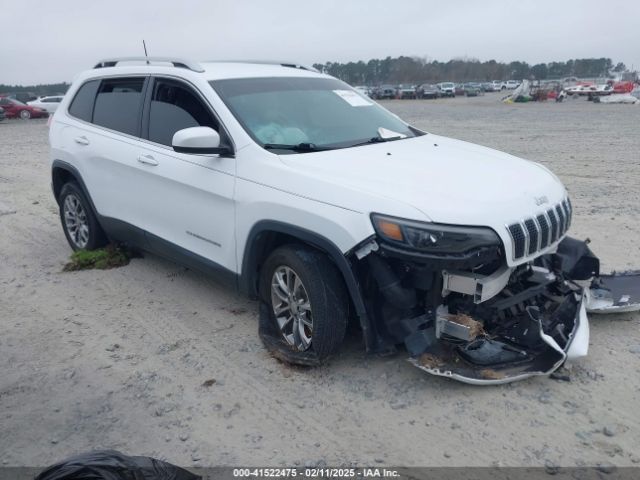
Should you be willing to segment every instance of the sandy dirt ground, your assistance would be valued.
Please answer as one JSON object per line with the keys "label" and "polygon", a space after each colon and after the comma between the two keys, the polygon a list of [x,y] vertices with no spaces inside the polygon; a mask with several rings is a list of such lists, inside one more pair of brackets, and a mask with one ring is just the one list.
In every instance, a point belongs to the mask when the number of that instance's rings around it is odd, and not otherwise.
{"label": "sandy dirt ground", "polygon": [[[87,449],[114,448],[130,454],[155,456],[184,466],[241,465],[329,465],[568,466],[606,463],[622,466],[640,463],[640,314],[592,317],[590,355],[569,370],[570,382],[539,378],[499,387],[474,387],[431,376],[411,366],[401,355],[390,358],[367,357],[358,338],[348,339],[340,355],[327,366],[309,371],[287,367],[266,354],[257,336],[257,305],[195,272],[153,256],[133,260],[128,266],[108,271],[60,272],[70,254],[50,190],[46,122],[17,120],[0,124],[0,456],[3,465],[41,466]],[[592,239],[592,249],[602,258],[604,271],[640,268],[640,107],[621,105],[595,105],[582,100],[543,104],[502,105],[497,94],[471,99],[388,101],[384,105],[420,128],[500,149],[547,165],[567,184],[575,209],[572,235]]]}

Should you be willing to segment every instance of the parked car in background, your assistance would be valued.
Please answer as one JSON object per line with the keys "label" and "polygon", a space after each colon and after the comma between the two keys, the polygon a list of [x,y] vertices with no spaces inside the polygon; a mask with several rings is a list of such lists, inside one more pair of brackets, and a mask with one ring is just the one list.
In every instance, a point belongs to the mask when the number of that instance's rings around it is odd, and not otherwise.
{"label": "parked car in background", "polygon": [[437,86],[440,92],[440,96],[453,97],[455,97],[455,84],[451,82],[442,82],[438,84],[437,85]]}
{"label": "parked car in background", "polygon": [[466,83],[462,85],[462,86],[464,93],[467,97],[473,97],[478,96],[481,92],[480,88],[479,88],[478,84],[474,83]]}
{"label": "parked car in background", "polygon": [[396,98],[397,91],[395,86],[389,85],[382,85],[374,90],[373,94],[373,98],[378,99],[392,99]]}
{"label": "parked car in background", "polygon": [[3,108],[0,107],[0,122],[5,120],[6,118],[5,112]]}
{"label": "parked car in background", "polygon": [[0,97],[6,97],[15,99],[24,103],[37,99],[37,95],[32,92],[12,92],[0,94]]}
{"label": "parked car in background", "polygon": [[28,105],[39,108],[45,110],[50,114],[55,113],[56,110],[63,98],[63,96],[43,96],[35,100],[27,102],[27,106]]}
{"label": "parked car in background", "polygon": [[570,86],[579,82],[578,78],[576,77],[566,77],[561,80],[562,84]]}
{"label": "parked car in background", "polygon": [[574,85],[566,88],[565,90],[567,94],[572,95],[586,95],[590,92],[596,89],[595,85],[589,84],[580,84],[578,85]]}
{"label": "parked car in background", "polygon": [[355,86],[354,89],[363,95],[369,97],[371,92],[370,91],[369,87],[365,86]]}
{"label": "parked car in background", "polygon": [[628,81],[624,81],[620,82],[617,82],[612,85],[613,93],[629,93],[633,91],[635,86],[634,82]]}
{"label": "parked car in background", "polygon": [[492,92],[496,91],[496,89],[493,83],[494,82],[484,82],[480,84],[481,90],[484,92]]}
{"label": "parked car in background", "polygon": [[28,105],[13,98],[3,97],[0,100],[0,105],[5,111],[6,118],[20,118],[24,119],[37,118],[45,118],[50,115],[47,111],[40,108]]}
{"label": "parked car in background", "polygon": [[609,95],[614,92],[614,86],[607,84],[598,85],[590,84],[583,84],[569,87],[565,89],[568,95],[573,95],[586,96],[588,95],[592,97],[595,96],[600,96]]}
{"label": "parked car in background", "polygon": [[493,91],[499,91],[503,88],[502,87],[503,82],[501,81],[495,80],[491,82],[491,83],[493,87]]}
{"label": "parked car in background", "polygon": [[600,85],[597,85],[597,89],[595,93],[596,95],[601,96],[606,95],[610,95],[615,92],[614,91],[614,86],[613,86],[609,84],[604,84]]}
{"label": "parked car in background", "polygon": [[416,92],[416,88],[414,85],[402,84],[398,86],[397,92],[397,96],[401,99],[413,99],[417,98]]}
{"label": "parked car in background", "polygon": [[441,93],[437,86],[432,84],[422,84],[417,88],[417,92],[418,98],[429,99],[434,99],[440,97]]}
{"label": "parked car in background", "polygon": [[508,90],[513,90],[517,88],[521,83],[521,81],[513,80],[508,80],[504,82],[502,82],[501,87],[500,89],[503,90],[507,89]]}
{"label": "parked car in background", "polygon": [[458,95],[462,96],[465,94],[464,85],[465,84],[459,83],[457,84],[455,84],[454,91],[456,95]]}

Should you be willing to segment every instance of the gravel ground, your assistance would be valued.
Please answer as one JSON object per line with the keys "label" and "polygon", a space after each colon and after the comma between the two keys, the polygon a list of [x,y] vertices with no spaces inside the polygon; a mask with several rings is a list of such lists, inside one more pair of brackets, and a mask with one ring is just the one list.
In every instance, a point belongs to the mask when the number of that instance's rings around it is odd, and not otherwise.
{"label": "gravel ground", "polygon": [[[0,417],[0,461],[7,466],[43,466],[68,455],[94,448],[114,448],[132,454],[156,456],[180,465],[376,465],[523,466],[612,464],[622,466],[640,463],[640,370],[640,314],[592,317],[590,355],[568,371],[570,382],[539,378],[500,387],[474,387],[424,374],[399,357],[379,358],[365,355],[357,338],[350,339],[339,356],[326,367],[308,370],[287,367],[266,354],[257,336],[257,305],[198,274],[153,256],[133,260],[128,266],[108,271],[60,272],[69,255],[49,186],[47,131],[45,121],[13,121],[0,124]],[[622,105],[594,105],[582,100],[542,104],[502,105],[497,94],[472,99],[384,102],[388,108],[425,130],[487,145],[540,162],[554,170],[570,190],[576,212],[571,233],[580,238],[589,237],[606,270],[640,267],[640,166],[639,107]]]}

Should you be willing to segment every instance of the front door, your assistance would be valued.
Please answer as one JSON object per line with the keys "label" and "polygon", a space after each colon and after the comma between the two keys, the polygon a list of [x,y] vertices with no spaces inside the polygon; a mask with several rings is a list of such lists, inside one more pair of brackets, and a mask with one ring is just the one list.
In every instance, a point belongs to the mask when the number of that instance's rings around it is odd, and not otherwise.
{"label": "front door", "polygon": [[234,158],[215,155],[199,155],[176,153],[171,146],[174,133],[185,128],[197,126],[208,126],[222,133],[218,121],[203,97],[194,87],[180,80],[165,78],[154,78],[149,87],[144,109],[142,137],[147,140],[137,156],[137,168],[143,175],[137,175],[139,196],[135,209],[136,215],[135,223],[148,232],[149,241],[153,249],[162,253],[167,249],[174,249],[166,254],[177,253],[183,262],[193,256],[201,257],[229,273],[236,272],[235,245],[235,221],[234,194],[236,162]]}

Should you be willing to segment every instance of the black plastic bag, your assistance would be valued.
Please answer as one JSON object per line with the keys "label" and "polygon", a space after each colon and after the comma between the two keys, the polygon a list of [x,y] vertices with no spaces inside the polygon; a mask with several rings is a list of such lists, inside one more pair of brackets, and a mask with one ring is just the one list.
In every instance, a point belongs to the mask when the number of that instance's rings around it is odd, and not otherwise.
{"label": "black plastic bag", "polygon": [[138,456],[128,456],[114,450],[103,450],[89,452],[68,458],[47,468],[37,476],[35,480],[201,480],[200,476],[195,475],[186,470],[168,463],[150,457]]}

